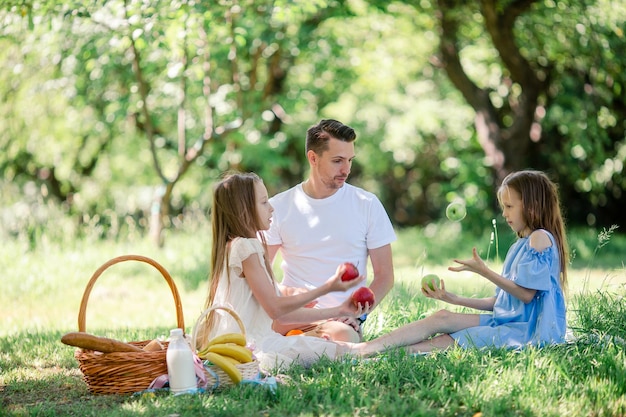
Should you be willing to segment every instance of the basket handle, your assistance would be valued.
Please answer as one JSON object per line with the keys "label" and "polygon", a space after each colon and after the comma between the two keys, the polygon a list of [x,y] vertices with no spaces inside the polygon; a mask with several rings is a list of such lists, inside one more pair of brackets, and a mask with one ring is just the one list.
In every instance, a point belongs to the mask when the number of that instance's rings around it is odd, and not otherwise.
{"label": "basket handle", "polygon": [[96,281],[106,269],[118,263],[132,260],[146,263],[156,268],[167,282],[169,286],[173,296],[175,304],[177,320],[177,327],[185,330],[181,298],[174,282],[171,276],[166,269],[157,262],[148,257],[137,255],[124,255],[113,258],[101,266],[95,271],[87,285],[82,298],[78,318],[78,328],[80,332],[86,332],[86,309],[90,293]]}
{"label": "basket handle", "polygon": [[235,320],[240,328],[241,332],[245,337],[246,333],[244,324],[237,313],[232,309],[228,307],[221,305],[214,305],[204,310],[199,316],[193,328],[192,333],[192,340],[191,345],[194,350],[196,347],[197,337],[197,333],[198,327],[204,317],[208,315],[211,311],[216,310],[222,310],[230,314]]}

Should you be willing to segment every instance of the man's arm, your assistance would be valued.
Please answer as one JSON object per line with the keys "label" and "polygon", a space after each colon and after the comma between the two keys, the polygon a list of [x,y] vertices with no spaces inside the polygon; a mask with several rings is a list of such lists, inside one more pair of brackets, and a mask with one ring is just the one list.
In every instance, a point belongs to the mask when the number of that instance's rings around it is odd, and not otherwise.
{"label": "man's arm", "polygon": [[376,302],[375,307],[379,304],[392,288],[394,284],[394,272],[393,265],[391,244],[388,244],[375,249],[369,250],[369,255],[373,271],[373,279],[369,287],[374,292]]}

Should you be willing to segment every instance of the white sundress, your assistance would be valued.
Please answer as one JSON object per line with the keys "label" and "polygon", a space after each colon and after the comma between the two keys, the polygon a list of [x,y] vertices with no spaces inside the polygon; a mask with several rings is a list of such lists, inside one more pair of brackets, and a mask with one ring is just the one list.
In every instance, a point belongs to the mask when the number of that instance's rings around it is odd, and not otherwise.
{"label": "white sundress", "polygon": [[[236,311],[245,327],[248,343],[260,364],[260,369],[266,372],[283,369],[293,363],[297,363],[307,366],[317,361],[324,355],[335,360],[337,353],[337,344],[331,341],[311,336],[284,336],[272,330],[272,320],[254,296],[243,274],[242,262],[254,254],[258,255],[258,259],[266,273],[268,273],[263,260],[264,250],[260,241],[255,238],[236,238],[231,243],[228,269],[230,273],[230,285],[228,285],[226,269],[222,273],[213,305],[225,305]],[[218,314],[217,322],[209,337],[228,332],[237,332],[241,330],[235,320],[227,314]],[[271,276],[267,274],[267,279],[271,281]]]}

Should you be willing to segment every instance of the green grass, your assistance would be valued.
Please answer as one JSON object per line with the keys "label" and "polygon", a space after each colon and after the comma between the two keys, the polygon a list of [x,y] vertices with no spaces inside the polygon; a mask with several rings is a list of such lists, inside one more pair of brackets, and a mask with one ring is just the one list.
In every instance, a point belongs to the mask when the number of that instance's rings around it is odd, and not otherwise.
{"label": "green grass", "polygon": [[[283,375],[275,393],[263,387],[241,386],[203,395],[174,397],[161,392],[139,395],[91,395],[74,359],[74,349],[59,342],[62,335],[76,329],[81,296],[91,275],[100,265],[115,256],[132,253],[148,256],[158,261],[172,274],[182,298],[186,331],[190,332],[204,302],[210,240],[208,231],[201,228],[193,235],[186,233],[168,235],[166,248],[158,249],[139,239],[122,243],[88,240],[59,246],[44,240],[35,248],[20,241],[4,242],[0,258],[3,286],[0,303],[0,416],[195,416],[200,415],[223,416],[475,416],[607,416],[626,415],[626,356],[624,350],[626,311],[624,300],[626,277],[623,263],[626,235],[612,234],[609,243],[597,251],[599,230],[576,230],[569,236],[577,255],[570,274],[569,323],[579,339],[574,343],[542,349],[528,349],[520,352],[496,349],[482,351],[457,349],[425,356],[405,356],[402,351],[392,351],[375,360],[338,362],[322,361],[308,369],[295,366]],[[494,289],[485,280],[470,274],[452,274],[445,271],[455,257],[468,257],[474,245],[485,256],[489,249],[489,236],[464,236],[457,224],[448,224],[400,231],[394,250],[397,286],[368,320],[364,337],[371,338],[442,308],[444,304],[419,295],[419,279],[426,272],[438,273],[451,291],[480,296],[490,295]],[[87,309],[87,332],[129,341],[165,337],[177,321],[172,295],[160,274],[149,265],[131,262],[115,265],[103,273],[92,290]],[[502,258],[513,237],[501,232],[499,253]],[[488,261],[496,270],[500,262],[493,256]]]}

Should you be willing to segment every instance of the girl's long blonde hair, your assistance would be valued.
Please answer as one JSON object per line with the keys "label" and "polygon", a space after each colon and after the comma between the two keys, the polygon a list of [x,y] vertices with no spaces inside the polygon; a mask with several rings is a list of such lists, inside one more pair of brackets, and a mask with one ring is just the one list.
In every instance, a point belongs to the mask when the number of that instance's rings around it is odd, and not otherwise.
{"label": "girl's long blonde hair", "polygon": [[[255,203],[255,183],[262,182],[261,178],[254,173],[229,172],[225,174],[221,180],[214,185],[211,215],[212,233],[212,244],[210,262],[209,289],[204,308],[208,308],[213,305],[221,275],[226,270],[227,274],[227,285],[230,286],[230,277],[228,269],[230,244],[234,238],[260,238],[265,251],[264,261],[269,274],[274,279],[267,255],[267,247],[263,234],[257,234],[262,226],[260,222]],[[211,312],[200,327],[198,341],[205,341],[215,323],[215,316]]]}
{"label": "girl's long blonde hair", "polygon": [[518,192],[521,197],[523,208],[524,221],[531,230],[544,229],[550,232],[555,238],[559,255],[561,272],[560,281],[563,290],[567,290],[567,267],[569,263],[569,251],[561,205],[559,199],[557,185],[549,179],[545,173],[532,170],[524,170],[511,173],[504,179],[498,191],[498,199],[500,200],[503,191],[508,187]]}

